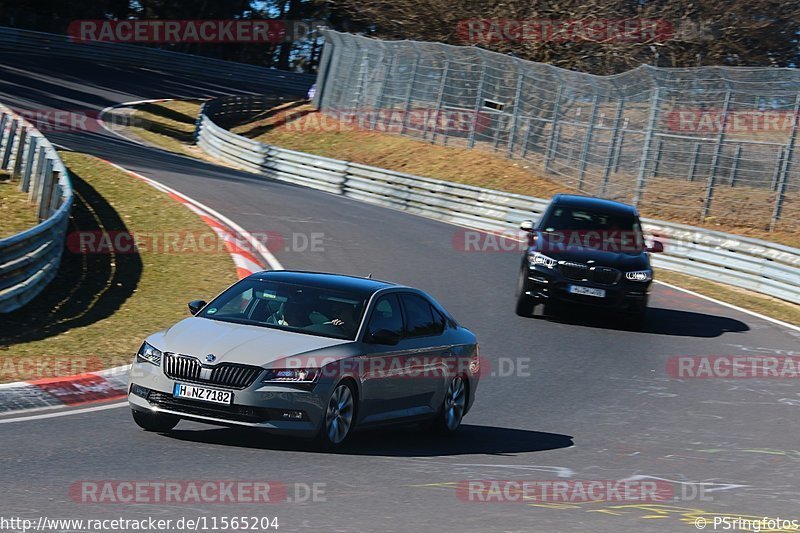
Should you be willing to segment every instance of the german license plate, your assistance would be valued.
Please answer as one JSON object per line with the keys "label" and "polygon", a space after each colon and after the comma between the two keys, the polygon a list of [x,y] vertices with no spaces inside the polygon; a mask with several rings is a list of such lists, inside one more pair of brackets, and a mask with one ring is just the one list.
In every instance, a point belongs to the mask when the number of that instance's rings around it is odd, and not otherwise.
{"label": "german license plate", "polygon": [[568,285],[568,292],[575,294],[583,295],[602,298],[606,296],[606,291],[603,289],[573,285]]}
{"label": "german license plate", "polygon": [[173,393],[175,398],[182,398],[196,400],[213,403],[229,405],[233,402],[233,393],[230,391],[223,391],[179,383],[175,383]]}

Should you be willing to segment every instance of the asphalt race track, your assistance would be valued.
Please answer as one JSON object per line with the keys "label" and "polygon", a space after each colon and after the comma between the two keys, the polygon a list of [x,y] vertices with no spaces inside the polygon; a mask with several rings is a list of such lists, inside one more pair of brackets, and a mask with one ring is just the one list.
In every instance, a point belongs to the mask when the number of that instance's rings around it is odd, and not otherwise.
{"label": "asphalt race track", "polygon": [[[47,136],[60,146],[94,154],[155,179],[219,211],[251,232],[277,232],[283,235],[324,233],[324,252],[272,250],[285,268],[329,271],[376,277],[413,285],[429,292],[479,337],[482,356],[492,361],[490,376],[484,371],[475,407],[454,439],[432,438],[415,428],[358,433],[344,450],[334,453],[317,452],[301,442],[244,431],[183,422],[169,435],[148,434],[136,428],[126,407],[0,424],[0,507],[4,516],[64,518],[278,516],[281,530],[386,531],[464,530],[471,531],[693,531],[697,516],[742,515],[799,519],[800,427],[800,389],[792,379],[673,379],[666,370],[671,355],[800,355],[800,333],[664,286],[656,286],[648,319],[641,332],[618,326],[612,318],[589,314],[552,320],[516,317],[513,296],[519,253],[465,253],[454,246],[454,226],[286,184],[270,182],[245,173],[148,148],[103,132],[52,133]],[[92,64],[59,58],[3,54],[0,60],[0,101],[14,108],[92,110],[137,99],[197,97],[266,92],[270,88],[251,83],[177,76],[169,73]],[[322,484],[325,496],[309,501],[262,505],[91,504],[72,501],[69,486],[84,480],[238,480],[275,480],[288,484]],[[645,504],[620,502],[560,504],[492,503],[462,501],[455,490],[463,480],[620,480],[631,478],[669,480],[682,501]]]}

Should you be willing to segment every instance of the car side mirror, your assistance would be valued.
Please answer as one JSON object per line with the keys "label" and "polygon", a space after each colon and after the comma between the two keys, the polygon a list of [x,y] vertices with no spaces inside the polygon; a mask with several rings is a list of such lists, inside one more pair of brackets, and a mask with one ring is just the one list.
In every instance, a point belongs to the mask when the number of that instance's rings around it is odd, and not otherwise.
{"label": "car side mirror", "polygon": [[188,307],[189,311],[192,315],[195,315],[208,303],[203,300],[195,300],[188,303]]}
{"label": "car side mirror", "polygon": [[521,222],[519,226],[521,230],[529,232],[533,231],[534,225],[534,221],[532,220],[525,220]]}
{"label": "car side mirror", "polygon": [[382,329],[368,335],[366,341],[371,344],[388,345],[392,346],[398,344],[401,338],[400,334],[386,329]]}
{"label": "car side mirror", "polygon": [[651,246],[647,247],[647,251],[651,253],[661,253],[665,250],[664,249],[663,243],[657,240],[653,240]]}

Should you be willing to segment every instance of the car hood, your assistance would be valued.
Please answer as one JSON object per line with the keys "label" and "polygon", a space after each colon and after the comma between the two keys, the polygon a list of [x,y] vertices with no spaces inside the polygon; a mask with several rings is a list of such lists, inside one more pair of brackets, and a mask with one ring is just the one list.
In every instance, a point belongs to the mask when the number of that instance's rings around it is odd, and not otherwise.
{"label": "car hood", "polygon": [[291,332],[265,327],[237,324],[204,318],[192,317],[183,320],[166,330],[151,335],[146,341],[163,352],[169,352],[199,357],[204,364],[206,355],[213,354],[216,358],[214,363],[229,362],[261,366],[266,366],[280,359],[313,351],[353,343],[351,341]]}

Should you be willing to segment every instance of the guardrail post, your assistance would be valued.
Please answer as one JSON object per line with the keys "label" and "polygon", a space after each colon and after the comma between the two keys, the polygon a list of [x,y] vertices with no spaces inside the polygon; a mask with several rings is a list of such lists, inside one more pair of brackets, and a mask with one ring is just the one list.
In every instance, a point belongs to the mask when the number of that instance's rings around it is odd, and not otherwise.
{"label": "guardrail post", "polygon": [[49,203],[53,188],[54,178],[53,163],[53,159],[47,159],[46,162],[44,174],[41,180],[42,185],[39,200],[38,214],[39,220],[45,220],[48,216]]}
{"label": "guardrail post", "polygon": [[779,180],[778,180],[775,204],[770,224],[770,231],[774,230],[776,224],[780,220],[786,186],[793,161],[795,144],[797,139],[798,129],[798,123],[800,120],[800,93],[798,93],[795,100],[791,133],[785,149],[785,154]]}
{"label": "guardrail post", "polygon": [[660,101],[661,87],[654,87],[652,91],[652,97],[649,116],[647,126],[645,132],[645,137],[643,145],[642,158],[637,176],[635,190],[633,198],[633,205],[638,207],[642,199],[644,191],[647,172],[647,168],[650,156],[652,140],[657,122]]}
{"label": "guardrail post", "polygon": [[35,153],[37,149],[39,140],[37,136],[31,135],[29,138],[27,150],[25,157],[25,163],[20,184],[20,191],[28,193],[35,159]]}
{"label": "guardrail post", "polygon": [[35,170],[32,177],[32,181],[28,197],[30,203],[35,204],[40,193],[41,189],[43,174],[46,158],[46,151],[44,145],[40,145],[39,152],[36,162]]}
{"label": "guardrail post", "polygon": [[0,163],[0,168],[8,170],[17,130],[19,123],[17,119],[13,119],[10,126],[9,133],[6,140],[3,151],[2,158],[2,163]]}
{"label": "guardrail post", "polygon": [[13,158],[12,179],[19,179],[23,161],[25,146],[26,148],[28,134],[26,127],[21,127],[19,138],[17,144],[17,149]]}
{"label": "guardrail post", "polygon": [[590,147],[595,125],[598,108],[599,96],[595,95],[593,102],[581,152],[579,165],[578,188],[579,192],[583,190],[585,174],[588,161],[587,162]]}
{"label": "guardrail post", "polygon": [[61,196],[61,188],[59,182],[61,173],[57,171],[53,171],[53,188],[50,196],[47,216],[50,217],[57,209],[59,205],[59,201]]}
{"label": "guardrail post", "polygon": [[0,153],[2,153],[5,147],[6,135],[6,126],[9,116],[5,113],[0,114]]}
{"label": "guardrail post", "polygon": [[724,100],[722,115],[722,123],[712,159],[707,185],[706,195],[701,215],[701,221],[705,219],[708,215],[712,201],[716,178],[717,169],[721,155],[728,123],[728,118],[730,106],[731,94],[730,84],[728,86]]}
{"label": "guardrail post", "polygon": [[700,142],[696,142],[692,158],[690,164],[687,181],[692,182],[694,181],[695,174],[702,146]]}

